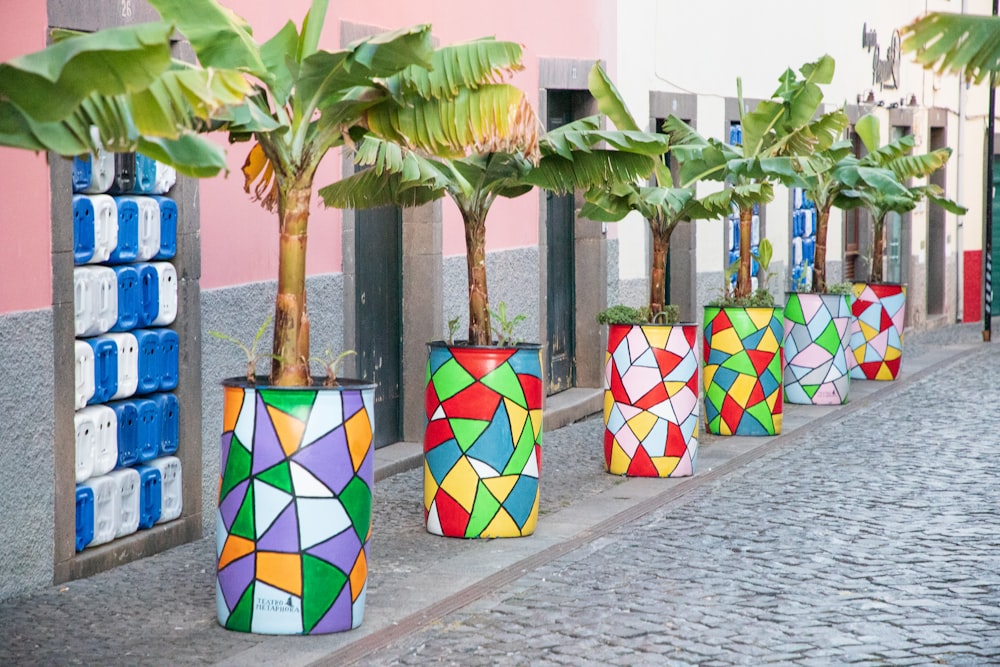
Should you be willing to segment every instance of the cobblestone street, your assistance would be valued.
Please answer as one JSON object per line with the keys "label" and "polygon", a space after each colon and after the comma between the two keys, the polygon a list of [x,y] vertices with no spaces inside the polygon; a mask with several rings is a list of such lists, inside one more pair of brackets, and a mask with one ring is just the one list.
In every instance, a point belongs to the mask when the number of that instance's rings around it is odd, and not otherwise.
{"label": "cobblestone street", "polygon": [[[883,402],[861,409],[819,432],[802,436],[730,476],[535,571],[509,587],[364,660],[364,664],[639,665],[830,664],[920,664],[983,665],[1000,663],[1000,463],[1000,387],[990,379],[1000,375],[1000,354],[971,357]],[[705,436],[702,447],[712,448],[713,438]]]}

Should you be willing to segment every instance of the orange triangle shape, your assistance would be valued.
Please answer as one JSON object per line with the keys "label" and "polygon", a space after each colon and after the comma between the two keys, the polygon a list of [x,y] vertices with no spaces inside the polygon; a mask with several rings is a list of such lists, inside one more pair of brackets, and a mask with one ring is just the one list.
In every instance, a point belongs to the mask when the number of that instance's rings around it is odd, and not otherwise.
{"label": "orange triangle shape", "polygon": [[252,540],[235,535],[229,534],[219,558],[218,569],[221,570],[232,562],[250,553],[254,550],[255,544]]}
{"label": "orange triangle shape", "polygon": [[366,410],[360,410],[345,422],[345,430],[355,472],[359,470],[371,446],[373,435],[368,415]]}
{"label": "orange triangle shape", "polygon": [[297,418],[276,408],[276,407],[268,405],[267,409],[278,438],[284,452],[288,456],[297,451],[300,445],[305,428],[305,423]]}
{"label": "orange triangle shape", "polygon": [[224,398],[223,431],[228,432],[234,430],[241,410],[243,405],[244,391],[237,387],[224,387]]}
{"label": "orange triangle shape", "polygon": [[363,589],[367,576],[367,561],[365,551],[362,549],[351,571],[350,577],[352,601],[356,601],[361,593]]}
{"label": "orange triangle shape", "polygon": [[257,557],[257,579],[263,582],[297,596],[302,597],[301,555],[297,553],[284,553],[259,551]]}

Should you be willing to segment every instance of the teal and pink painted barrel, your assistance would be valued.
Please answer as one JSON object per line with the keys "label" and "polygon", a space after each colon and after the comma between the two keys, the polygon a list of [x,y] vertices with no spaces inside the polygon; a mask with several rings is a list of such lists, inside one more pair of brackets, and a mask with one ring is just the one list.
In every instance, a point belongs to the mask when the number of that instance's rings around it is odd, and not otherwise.
{"label": "teal and pink painted barrel", "polygon": [[893,380],[897,378],[901,364],[906,305],[906,285],[890,283],[854,283],[853,288],[852,312],[853,316],[850,344],[853,355],[851,373],[852,378],[872,380]]}
{"label": "teal and pink painted barrel", "polygon": [[791,404],[836,405],[847,403],[850,385],[850,356],[851,308],[849,295],[845,294],[788,292],[784,312],[784,400]]}
{"label": "teal and pink painted barrel", "polygon": [[713,435],[774,435],[780,433],[783,419],[782,366],[783,308],[777,307],[732,307],[706,306],[704,313],[703,350],[703,378],[706,430]]}
{"label": "teal and pink painted barrel", "polygon": [[540,346],[531,344],[498,347],[452,345],[440,341],[429,343],[425,396],[427,423],[424,440],[424,503],[426,526],[429,533],[450,537],[474,538],[519,537],[531,534],[537,524],[541,459],[543,397]]}
{"label": "teal and pink painted barrel", "polygon": [[228,629],[263,634],[321,634],[358,628],[363,619],[368,567],[367,547],[371,531],[373,475],[373,419],[374,385],[341,381],[341,387],[253,387],[240,378],[224,382],[224,430],[221,443],[221,472],[217,521],[217,602],[219,623]]}
{"label": "teal and pink painted barrel", "polygon": [[699,363],[697,353],[697,324],[611,324],[609,330],[605,370],[604,416],[605,426],[604,451],[607,470],[610,474],[651,477],[680,477],[694,474],[698,448],[699,396]]}

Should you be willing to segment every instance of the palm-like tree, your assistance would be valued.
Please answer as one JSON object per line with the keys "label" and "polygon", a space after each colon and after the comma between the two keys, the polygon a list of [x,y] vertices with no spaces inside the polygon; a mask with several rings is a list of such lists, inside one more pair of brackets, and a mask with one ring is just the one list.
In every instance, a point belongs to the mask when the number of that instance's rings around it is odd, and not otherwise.
{"label": "palm-like tree", "polygon": [[866,114],[854,126],[868,152],[863,158],[847,159],[839,172],[841,181],[846,185],[836,196],[835,205],[845,209],[864,207],[870,212],[873,221],[869,280],[876,283],[883,281],[884,225],[886,217],[890,212],[904,213],[912,210],[925,198],[955,214],[964,214],[966,209],[944,197],[942,189],[934,184],[910,186],[904,184],[912,178],[925,178],[942,167],[952,154],[950,148],[941,148],[922,155],[912,155],[915,140],[913,135],[906,135],[885,145],[881,144],[879,118],[872,114]]}
{"label": "palm-like tree", "polygon": [[994,16],[970,15],[942,12],[935,12],[916,19],[901,30],[903,52],[913,52],[917,61],[929,69],[960,74],[977,84],[982,82],[987,77],[1000,71],[1000,18]]}
{"label": "palm-like tree", "polygon": [[[513,198],[526,194],[536,185],[560,192],[614,182],[634,181],[648,176],[654,167],[654,156],[666,151],[666,138],[635,131],[612,132],[600,130],[596,116],[578,120],[538,137],[537,130],[540,124],[530,104],[522,97],[516,118],[525,128],[524,142],[517,144],[473,146],[463,154],[451,157],[430,155],[405,144],[402,137],[384,133],[391,141],[384,141],[370,136],[358,145],[355,162],[366,169],[321,189],[320,194],[329,207],[364,208],[391,205],[410,206],[423,204],[447,196],[452,200],[462,215],[465,233],[469,297],[469,320],[468,343],[472,345],[493,345],[486,268],[486,222],[489,211],[497,197]],[[609,148],[597,148],[600,142],[608,144]]]}
{"label": "palm-like tree", "polygon": [[800,68],[801,79],[789,68],[779,79],[780,85],[770,99],[761,101],[749,114],[744,112],[741,81],[737,85],[743,141],[741,145],[731,146],[713,138],[705,139],[690,126],[672,115],[665,121],[664,130],[670,137],[672,150],[681,162],[681,184],[686,187],[700,180],[724,181],[727,187],[712,200],[713,206],[721,199],[739,210],[740,250],[734,298],[745,299],[751,295],[751,232],[753,207],[772,201],[774,183],[794,184],[801,170],[800,159],[831,146],[846,124],[846,116],[840,110],[816,116],[823,98],[820,85],[832,81],[835,64],[832,57],[827,55]]}
{"label": "palm-like tree", "polygon": [[[58,50],[47,50],[24,67],[1,71],[0,140],[30,148],[43,147],[68,156],[88,152],[97,146],[79,139],[91,125],[97,126],[105,146],[112,150],[135,148],[195,175],[208,175],[184,168],[194,156],[186,149],[192,145],[208,150],[198,132],[227,129],[231,140],[254,140],[244,168],[247,191],[279,216],[279,263],[270,382],[279,385],[309,385],[309,325],[306,307],[305,264],[310,202],[317,167],[331,149],[360,140],[368,131],[382,132],[433,153],[458,154],[470,147],[521,143],[535,128],[511,120],[522,106],[520,97],[497,81],[520,66],[521,46],[508,42],[482,40],[444,49],[436,56],[429,25],[381,34],[333,52],[318,48],[329,0],[313,0],[300,30],[290,21],[266,42],[257,44],[247,23],[214,0],[149,0],[164,21],[145,42],[138,33],[132,36],[134,61],[130,66],[124,56],[114,59],[127,85],[86,90],[77,106],[84,111],[55,120],[69,128],[44,126],[46,141],[23,142],[21,137],[42,135],[37,126],[51,121],[42,108],[55,91],[74,90],[101,68],[106,55],[127,40],[114,30],[94,33],[87,58],[78,56],[82,37],[74,37]],[[169,61],[169,38],[175,26],[189,41],[199,64],[186,67]],[[156,148],[163,140],[149,141],[154,134],[145,121],[166,117],[162,124],[176,126],[173,154]],[[196,86],[231,93],[220,102],[246,100],[226,108]],[[172,84],[177,70],[201,73],[191,85]],[[217,72],[240,74],[226,77],[227,86],[214,80]],[[35,84],[30,93],[18,94],[26,79]],[[67,133],[79,138],[76,143],[58,143]],[[215,151],[214,174],[224,165]],[[46,80],[34,71],[54,73]],[[118,115],[103,114],[104,109],[119,111]],[[160,46],[143,50],[149,41]],[[100,80],[112,79],[101,72]]]}

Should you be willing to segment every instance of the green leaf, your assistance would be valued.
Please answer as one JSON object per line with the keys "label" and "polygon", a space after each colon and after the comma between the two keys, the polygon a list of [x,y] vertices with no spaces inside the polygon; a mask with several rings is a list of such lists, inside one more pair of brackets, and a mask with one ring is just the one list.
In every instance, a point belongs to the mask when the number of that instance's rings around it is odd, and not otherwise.
{"label": "green leaf", "polygon": [[260,50],[261,58],[271,77],[270,92],[276,106],[284,106],[287,102],[295,84],[293,72],[290,68],[290,63],[296,62],[296,54],[299,47],[299,36],[294,24],[289,20],[277,34],[262,45]]}
{"label": "green leaf", "polygon": [[181,174],[197,178],[212,177],[225,170],[227,165],[224,151],[220,146],[204,137],[190,133],[185,133],[174,139],[151,137],[138,139],[137,148],[139,152],[167,165],[173,166]]}
{"label": "green leaf", "polygon": [[916,61],[928,69],[933,69],[941,73],[949,72],[963,75],[977,84],[985,80],[989,74],[1000,70],[1000,40],[996,39],[1000,32],[1000,18],[994,16],[968,15],[953,13],[935,12],[917,19],[901,30],[903,52],[914,52]]}
{"label": "green leaf", "polygon": [[631,131],[639,131],[640,129],[627,107],[624,100],[598,61],[592,66],[588,78],[588,87],[598,104],[599,111],[607,116],[618,130]]}
{"label": "green leaf", "polygon": [[312,0],[312,4],[303,21],[302,33],[295,50],[295,61],[300,63],[307,57],[317,51],[328,8],[328,0]]}

